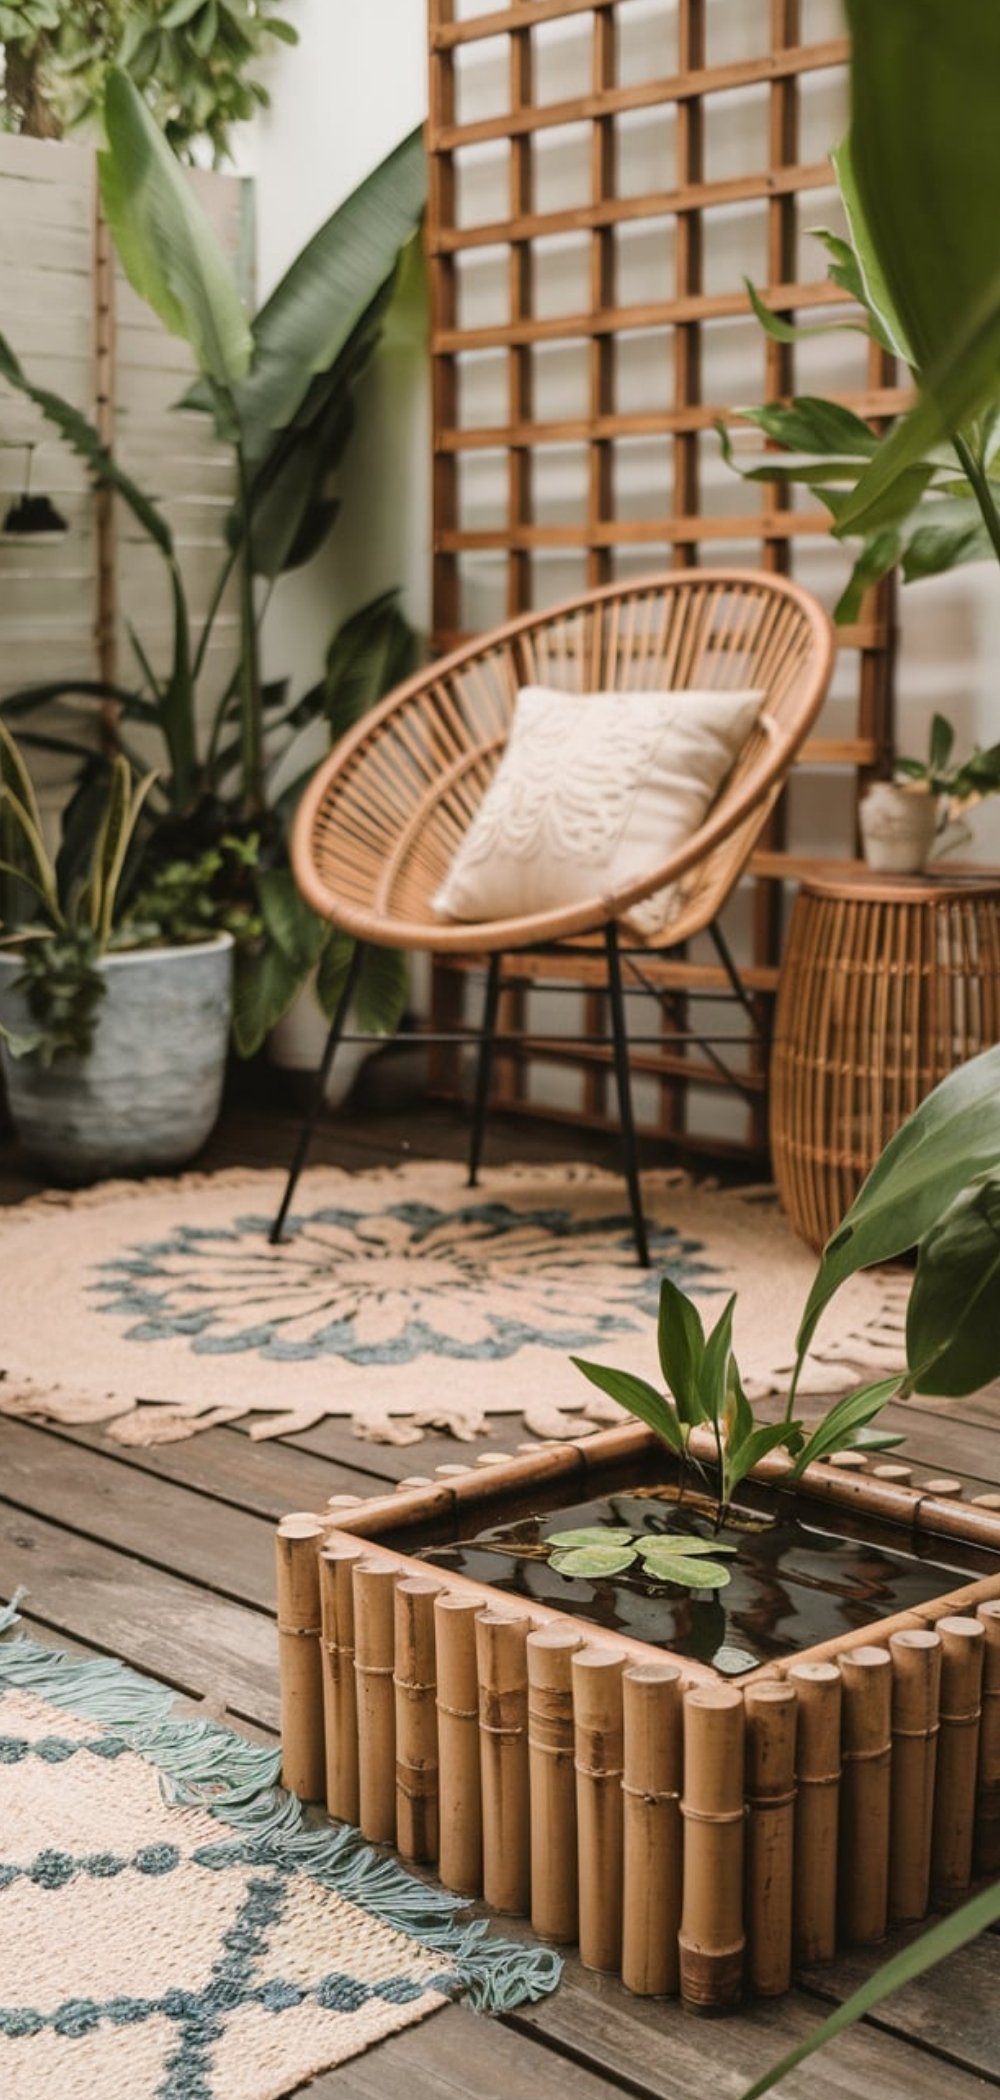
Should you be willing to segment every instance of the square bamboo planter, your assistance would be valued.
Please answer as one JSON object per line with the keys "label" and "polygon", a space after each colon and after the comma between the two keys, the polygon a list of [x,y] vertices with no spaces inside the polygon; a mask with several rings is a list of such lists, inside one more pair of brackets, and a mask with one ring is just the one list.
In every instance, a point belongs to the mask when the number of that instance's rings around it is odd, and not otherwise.
{"label": "square bamboo planter", "polygon": [[[961,1901],[975,1879],[1000,1872],[1000,1510],[953,1500],[946,1483],[914,1486],[825,1464],[809,1467],[795,1503],[859,1511],[918,1538],[970,1542],[998,1554],[997,1571],[923,1605],[726,1681],[703,1665],[417,1561],[414,1552],[546,1503],[567,1505],[669,1469],[663,1446],[637,1424],[496,1463],[441,1469],[437,1477],[367,1501],[335,1497],[327,1511],[286,1516],[277,1533],[283,1777],[287,1786],[411,1861],[433,1866],[442,1884],[506,1914],[525,1915],[543,1940],[578,1945],[582,1962],[645,1994],[677,1994],[694,2011],[726,2010],[749,1994],[779,1996],[799,1964],[833,1959],[838,1946],[877,1943],[890,1929]],[[776,1454],[753,1477],[776,1482],[787,1468]]]}

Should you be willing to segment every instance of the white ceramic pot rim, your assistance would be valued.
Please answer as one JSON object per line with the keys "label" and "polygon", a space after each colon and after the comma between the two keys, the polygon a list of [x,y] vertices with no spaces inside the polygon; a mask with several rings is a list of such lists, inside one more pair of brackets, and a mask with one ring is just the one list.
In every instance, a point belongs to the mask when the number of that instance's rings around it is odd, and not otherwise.
{"label": "white ceramic pot rim", "polygon": [[[233,945],[233,935],[227,931],[221,931],[202,940],[185,943],[167,942],[158,945],[151,943],[128,949],[109,950],[95,958],[95,966],[98,970],[136,964],[155,959],[161,963],[220,951]],[[24,951],[16,946],[0,948],[0,963],[22,964]]]}

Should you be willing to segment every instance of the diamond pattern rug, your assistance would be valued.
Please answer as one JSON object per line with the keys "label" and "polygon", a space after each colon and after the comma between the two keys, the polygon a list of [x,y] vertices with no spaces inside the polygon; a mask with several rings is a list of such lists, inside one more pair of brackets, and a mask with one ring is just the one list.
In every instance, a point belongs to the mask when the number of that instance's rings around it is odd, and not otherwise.
{"label": "diamond pattern rug", "polygon": [[454,1900],[416,1881],[340,1825],[307,1825],[296,1801],[276,1786],[278,1754],[246,1743],[217,1724],[170,1718],[171,1695],[113,1663],[76,1663],[22,1640],[0,1642],[0,2094],[15,2100],[275,2100],[461,1994],[490,2010],[542,1995],[556,1984],[560,1963],[549,1950],[494,1941],[483,1921],[456,1923]]}

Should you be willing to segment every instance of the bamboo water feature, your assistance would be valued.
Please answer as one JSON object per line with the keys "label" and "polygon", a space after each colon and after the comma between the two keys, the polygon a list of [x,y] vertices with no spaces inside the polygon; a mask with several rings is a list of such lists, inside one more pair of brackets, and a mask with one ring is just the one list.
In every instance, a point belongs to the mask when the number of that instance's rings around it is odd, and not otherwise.
{"label": "bamboo water feature", "polygon": [[[284,1518],[277,1534],[284,1779],[289,1786],[408,1858],[432,1867],[445,1887],[531,1921],[540,1938],[578,1947],[585,1965],[616,1973],[638,1995],[677,1994],[693,2011],[717,2011],[787,1990],[797,1964],[830,1961],[840,1947],[877,1942],[890,1929],[962,1900],[977,1879],[1000,1869],[1000,1511],[880,1470],[814,1465],[795,1491],[813,1522],[828,1527],[839,1510],[899,1527],[925,1556],[939,1539],[991,1570],[928,1599],[741,1671],[738,1684],[706,1663],[413,1557],[425,1548],[538,1503],[541,1472],[546,1501],[562,1508],[664,1465],[662,1447],[638,1425],[499,1463],[455,1471],[378,1498]],[[767,1460],[754,1477],[781,1488],[781,1460]]]}

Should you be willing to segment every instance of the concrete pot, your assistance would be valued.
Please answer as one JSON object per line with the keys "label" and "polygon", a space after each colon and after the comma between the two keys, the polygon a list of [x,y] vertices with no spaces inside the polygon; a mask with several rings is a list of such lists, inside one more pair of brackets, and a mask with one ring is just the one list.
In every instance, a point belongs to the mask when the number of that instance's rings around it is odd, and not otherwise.
{"label": "concrete pot", "polygon": [[[63,1053],[47,1068],[33,1056],[14,1059],[0,1042],[0,1059],[14,1130],[29,1155],[59,1182],[77,1185],[119,1174],[183,1166],[196,1154],[214,1128],[221,1102],[230,1028],[233,945],[228,933],[200,944],[108,954],[98,965],[107,987],[98,1011],[93,1050],[85,1057]],[[0,1018],[12,1031],[28,1033],[33,1025],[23,994],[11,988],[22,967],[19,956],[0,954]]]}

